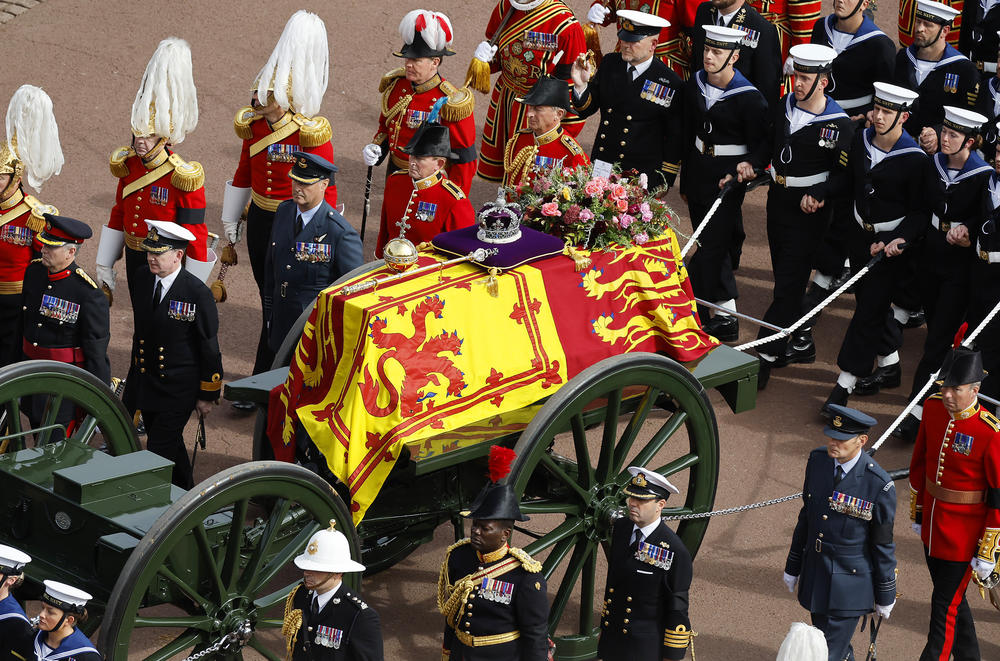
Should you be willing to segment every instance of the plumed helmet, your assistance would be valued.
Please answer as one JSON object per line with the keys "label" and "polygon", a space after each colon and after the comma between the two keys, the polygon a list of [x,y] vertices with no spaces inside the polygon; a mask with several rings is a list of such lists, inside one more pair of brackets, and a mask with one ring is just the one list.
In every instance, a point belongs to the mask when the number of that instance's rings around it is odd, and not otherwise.
{"label": "plumed helmet", "polygon": [[28,183],[37,191],[52,177],[60,173],[64,158],[60,143],[58,127],[54,116],[52,100],[41,88],[30,85],[22,85],[11,98],[6,115],[6,132],[7,138],[4,151],[0,151],[0,172],[18,177],[21,173],[16,162],[19,162]]}
{"label": "plumed helmet", "polygon": [[441,57],[456,54],[450,47],[453,41],[454,34],[450,20],[445,14],[421,9],[408,12],[403,18],[399,26],[399,33],[404,43],[403,47],[393,54],[398,57],[408,58]]}
{"label": "plumed helmet", "polygon": [[323,97],[327,89],[329,76],[329,49],[325,24],[317,15],[300,9],[288,21],[271,55],[257,76],[253,88],[261,103],[266,103],[268,92],[272,92],[274,98],[282,109],[297,112],[311,118],[319,112]]}
{"label": "plumed helmet", "polygon": [[198,118],[197,94],[193,79],[193,70],[190,46],[182,39],[171,37],[161,41],[148,63],[133,104],[131,120],[133,134],[137,136],[156,136],[165,139],[172,144],[178,144],[197,126]]}

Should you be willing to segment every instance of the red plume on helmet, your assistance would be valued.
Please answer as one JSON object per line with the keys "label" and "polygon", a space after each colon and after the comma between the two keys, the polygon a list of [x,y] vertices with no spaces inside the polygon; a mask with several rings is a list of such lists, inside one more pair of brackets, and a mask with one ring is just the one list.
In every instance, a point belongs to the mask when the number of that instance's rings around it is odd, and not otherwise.
{"label": "red plume on helmet", "polygon": [[499,482],[509,474],[512,463],[517,455],[513,450],[502,446],[495,445],[491,446],[488,461],[488,468],[490,480],[495,483]]}
{"label": "red plume on helmet", "polygon": [[953,344],[953,348],[958,348],[961,344],[964,339],[966,333],[968,329],[968,322],[963,322],[954,337]]}

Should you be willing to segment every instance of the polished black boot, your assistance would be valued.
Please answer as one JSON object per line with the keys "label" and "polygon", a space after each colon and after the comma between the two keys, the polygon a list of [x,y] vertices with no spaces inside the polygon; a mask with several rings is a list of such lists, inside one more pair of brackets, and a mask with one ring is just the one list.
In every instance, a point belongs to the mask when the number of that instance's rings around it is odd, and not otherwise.
{"label": "polished black boot", "polygon": [[829,406],[834,405],[846,406],[850,395],[847,389],[838,384],[836,384],[821,408],[820,413],[821,417],[828,420],[834,416],[834,412]]}
{"label": "polished black boot", "polygon": [[813,339],[811,330],[807,330],[799,329],[792,334],[787,343],[784,358],[785,365],[799,363],[805,364],[814,363],[816,359],[816,347]]}
{"label": "polished black boot", "polygon": [[734,342],[738,340],[739,336],[739,321],[735,316],[720,314],[715,314],[703,327],[704,332],[715,337],[721,342]]}
{"label": "polished black boot", "polygon": [[853,394],[861,396],[868,396],[876,394],[883,388],[892,388],[899,387],[901,383],[901,364],[898,362],[895,364],[883,367],[878,367],[870,376],[858,379],[857,383],[854,389]]}
{"label": "polished black boot", "polygon": [[913,414],[908,414],[894,430],[891,435],[896,438],[904,440],[911,443],[915,441],[917,435],[919,430],[920,422]]}

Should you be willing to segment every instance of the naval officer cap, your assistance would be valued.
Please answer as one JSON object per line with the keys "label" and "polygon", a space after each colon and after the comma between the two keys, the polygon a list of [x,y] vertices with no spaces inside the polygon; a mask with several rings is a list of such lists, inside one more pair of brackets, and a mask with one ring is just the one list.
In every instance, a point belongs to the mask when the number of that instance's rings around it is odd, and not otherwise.
{"label": "naval officer cap", "polygon": [[942,26],[946,25],[950,26],[955,17],[961,12],[943,3],[930,0],[918,0],[914,14],[915,18],[922,19]]}
{"label": "naval officer cap", "polygon": [[54,247],[60,247],[68,244],[79,245],[92,236],[92,230],[86,223],[72,218],[45,213],[46,227],[37,237],[40,243]]}
{"label": "naval officer cap", "polygon": [[0,545],[0,574],[7,576],[15,576],[21,574],[25,565],[31,561],[31,557],[27,554],[13,547],[5,545]]}
{"label": "naval officer cap", "polygon": [[955,131],[968,135],[978,133],[979,129],[989,120],[986,117],[976,112],[962,108],[951,106],[944,106],[945,118],[944,116],[943,125]]}
{"label": "naval officer cap", "polygon": [[891,110],[904,111],[909,109],[919,96],[916,92],[896,85],[882,82],[876,82],[873,84],[875,89],[874,98],[875,104]]}
{"label": "naval officer cap", "polygon": [[831,438],[838,440],[846,440],[862,434],[868,434],[869,430],[877,423],[876,419],[856,409],[838,405],[829,405],[833,415],[824,430],[824,434]]}
{"label": "naval officer cap", "polygon": [[630,42],[637,42],[647,37],[658,35],[662,28],[670,26],[670,21],[653,14],[634,10],[618,10],[617,15],[621,27],[618,32],[618,37],[621,41]]}
{"label": "naval officer cap", "polygon": [[94,598],[89,593],[64,583],[51,580],[43,580],[45,588],[41,601],[61,610],[66,613],[80,614],[84,612],[87,602]]}
{"label": "naval officer cap", "polygon": [[152,220],[146,219],[147,229],[147,236],[142,241],[141,246],[144,251],[155,254],[161,254],[171,250],[185,250],[189,242],[195,240],[194,234],[189,230],[174,222]]}
{"label": "naval officer cap", "polygon": [[633,476],[623,489],[624,494],[632,497],[645,500],[666,499],[672,494],[678,494],[679,490],[664,477],[654,471],[639,466],[630,466],[627,471]]}
{"label": "naval officer cap", "polygon": [[316,183],[327,178],[332,184],[334,180],[334,175],[339,169],[326,159],[315,154],[300,151],[292,152],[294,163],[288,175],[291,179],[307,185]]}
{"label": "naval officer cap", "polygon": [[816,44],[800,44],[790,48],[789,53],[793,60],[793,66],[796,71],[804,73],[829,73],[832,69],[832,64],[837,55],[834,49],[824,45]]}
{"label": "naval officer cap", "polygon": [[746,33],[743,30],[729,27],[709,25],[703,26],[705,33],[705,45],[716,48],[732,50],[738,48]]}

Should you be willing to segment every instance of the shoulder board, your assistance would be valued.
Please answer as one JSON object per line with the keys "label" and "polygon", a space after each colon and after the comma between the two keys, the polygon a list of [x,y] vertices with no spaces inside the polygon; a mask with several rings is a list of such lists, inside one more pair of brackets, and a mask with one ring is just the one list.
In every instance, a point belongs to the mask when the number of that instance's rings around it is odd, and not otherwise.
{"label": "shoulder board", "polygon": [[171,183],[177,188],[186,192],[192,192],[204,186],[204,170],[201,164],[195,161],[187,162],[183,160],[180,156],[175,153],[169,156],[170,162],[174,165],[174,169],[171,179]]}
{"label": "shoulder board", "polygon": [[113,151],[110,157],[110,168],[112,175],[118,178],[123,178],[129,174],[129,169],[126,160],[136,154],[131,146],[125,146]]}
{"label": "shoulder board", "polygon": [[75,274],[96,289],[98,288],[97,284],[91,278],[82,267],[75,270]]}
{"label": "shoulder board", "polygon": [[539,573],[542,569],[542,564],[532,558],[528,553],[521,549],[516,547],[510,547],[509,553],[520,561],[524,570],[530,573]]}
{"label": "shoulder board", "polygon": [[980,413],[980,419],[995,431],[1000,431],[1000,422],[995,415],[986,410],[981,408]]}
{"label": "shoulder board", "polygon": [[234,130],[237,136],[245,140],[253,137],[251,125],[254,121],[261,119],[261,116],[256,113],[251,106],[244,106],[236,113],[234,121]]}
{"label": "shoulder board", "polygon": [[443,187],[457,199],[460,200],[466,197],[463,190],[459,186],[449,179],[446,178],[441,181]]}
{"label": "shoulder board", "polygon": [[59,215],[58,209],[52,205],[43,204],[36,198],[30,194],[24,196],[24,201],[31,209],[30,215],[26,223],[27,227],[36,233],[44,230],[46,226],[46,222],[44,218],[45,214]]}
{"label": "shoulder board", "polygon": [[381,79],[379,85],[379,92],[383,93],[392,87],[395,81],[396,80],[405,76],[405,72],[404,68],[400,67],[387,72]]}
{"label": "shoulder board", "polygon": [[441,118],[446,122],[456,122],[464,119],[472,115],[474,110],[475,100],[471,92],[468,88],[457,88],[447,80],[443,80],[439,86],[440,90],[447,95],[448,100],[440,111]]}
{"label": "shoulder board", "polygon": [[355,606],[361,610],[365,610],[368,607],[366,603],[356,595],[349,591],[345,590],[344,599],[346,602],[351,603]]}
{"label": "shoulder board", "polygon": [[330,123],[325,117],[319,116],[308,118],[303,115],[297,113],[293,116],[293,120],[299,125],[299,142],[301,146],[309,148],[314,148],[324,144],[330,141],[332,137],[332,131]]}
{"label": "shoulder board", "polygon": [[585,153],[579,144],[572,136],[564,134],[560,139],[563,145],[574,155],[581,155]]}

